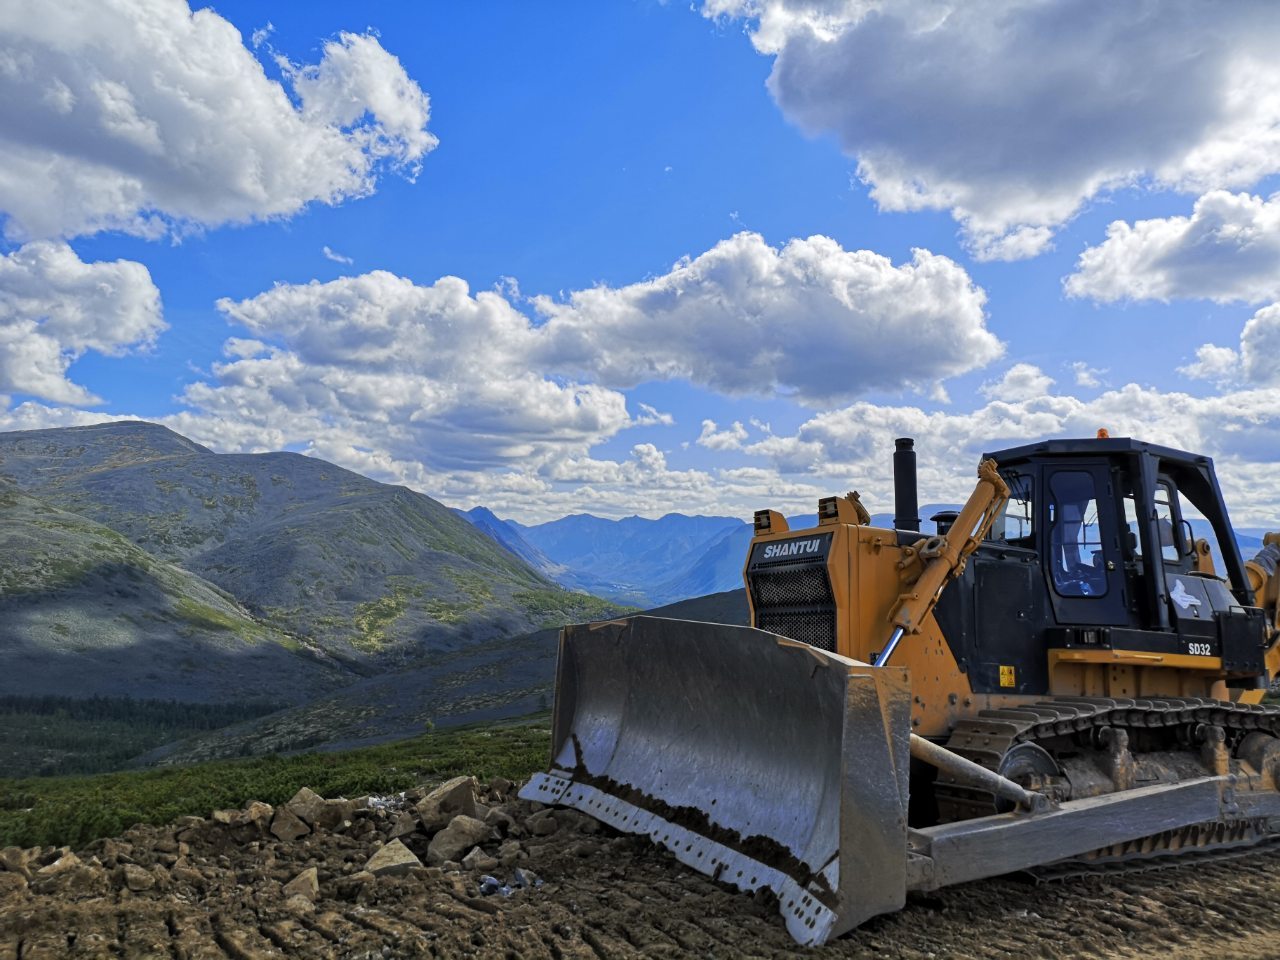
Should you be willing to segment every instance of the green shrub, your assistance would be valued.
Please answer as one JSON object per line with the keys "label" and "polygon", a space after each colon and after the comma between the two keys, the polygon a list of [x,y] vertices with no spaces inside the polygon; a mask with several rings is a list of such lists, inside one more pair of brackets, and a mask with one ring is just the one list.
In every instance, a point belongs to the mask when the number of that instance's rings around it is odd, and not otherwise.
{"label": "green shrub", "polygon": [[325,796],[387,794],[458,775],[474,775],[483,780],[500,775],[516,782],[545,767],[549,750],[549,729],[545,714],[509,724],[429,732],[409,740],[350,751],[219,761],[163,769],[72,777],[0,779],[0,846],[66,845],[79,848],[96,838],[115,835],[136,823],[165,823],[184,815],[208,816],[213,809],[241,807],[255,799],[279,805],[305,785]]}

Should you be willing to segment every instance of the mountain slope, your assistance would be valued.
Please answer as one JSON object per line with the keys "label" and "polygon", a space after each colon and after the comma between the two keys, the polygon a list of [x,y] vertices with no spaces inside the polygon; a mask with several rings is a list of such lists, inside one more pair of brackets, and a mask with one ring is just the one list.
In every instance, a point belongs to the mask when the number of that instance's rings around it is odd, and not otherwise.
{"label": "mountain slope", "polygon": [[567,572],[567,568],[554,562],[524,537],[519,526],[513,522],[500,519],[490,510],[482,506],[466,510],[454,510],[466,521],[550,579],[556,579]]}
{"label": "mountain slope", "polygon": [[[378,743],[421,733],[426,725],[445,726],[515,717],[552,706],[559,630],[549,629],[462,649],[402,672],[365,679],[310,703],[173,743],[137,758],[140,765],[181,763],[242,755],[321,748],[328,750]],[[719,623],[746,625],[749,615],[744,589],[684,601],[648,611],[647,615]]]}
{"label": "mountain slope", "polygon": [[116,532],[77,515],[62,511],[3,481],[0,490],[0,694],[89,696],[128,693],[135,697],[200,702],[258,700],[280,703],[299,702],[351,679],[346,671],[301,641],[255,620],[225,592],[183,569],[155,559]]}
{"label": "mountain slope", "polygon": [[318,459],[291,453],[217,455],[156,424],[128,422],[82,427],[0,434],[0,476],[8,475],[29,492],[115,530],[160,559],[176,562],[228,591],[250,611],[280,628],[309,637],[338,656],[358,660],[384,656],[395,660],[538,628],[549,621],[579,619],[604,612],[596,599],[565,591],[437,501],[406,489],[377,482]]}

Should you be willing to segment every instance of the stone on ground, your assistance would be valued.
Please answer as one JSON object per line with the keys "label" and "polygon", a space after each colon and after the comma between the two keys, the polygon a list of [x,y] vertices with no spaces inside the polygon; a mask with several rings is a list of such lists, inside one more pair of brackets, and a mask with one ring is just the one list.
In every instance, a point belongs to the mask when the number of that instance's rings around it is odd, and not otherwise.
{"label": "stone on ground", "polygon": [[482,850],[479,846],[475,846],[461,861],[462,867],[469,871],[490,871],[496,869],[499,865],[499,861]]}
{"label": "stone on ground", "polygon": [[471,816],[460,814],[451,820],[446,828],[438,832],[428,846],[428,856],[430,864],[439,865],[446,861],[458,861],[465,852],[490,836],[491,828],[483,822]]}
{"label": "stone on ground", "polygon": [[332,829],[354,816],[355,806],[353,801],[342,799],[327,800],[306,787],[302,787],[286,805],[295,815],[314,829]]}
{"label": "stone on ground", "polygon": [[287,806],[283,806],[277,810],[271,823],[270,831],[277,839],[287,842],[291,842],[310,832],[309,826]]}
{"label": "stone on ground", "polygon": [[453,817],[460,814],[475,818],[476,814],[475,789],[475,782],[473,777],[460,776],[454,778],[435,788],[417,804],[416,810],[424,832],[432,833],[446,826]]}
{"label": "stone on ground", "polygon": [[312,902],[316,901],[319,895],[318,868],[310,867],[300,873],[284,886],[283,891],[285,897],[301,896]]}
{"label": "stone on ground", "polygon": [[391,841],[378,850],[366,863],[365,870],[376,876],[403,876],[408,874],[412,868],[422,866],[421,862],[399,839]]}

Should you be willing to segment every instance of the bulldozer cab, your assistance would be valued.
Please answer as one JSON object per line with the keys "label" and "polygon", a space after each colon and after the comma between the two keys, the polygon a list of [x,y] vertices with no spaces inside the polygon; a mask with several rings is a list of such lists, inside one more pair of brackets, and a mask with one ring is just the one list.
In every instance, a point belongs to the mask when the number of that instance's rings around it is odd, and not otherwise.
{"label": "bulldozer cab", "polygon": [[[1063,677],[1081,670],[1055,670],[1071,651],[1119,651],[1162,658],[1167,665],[1208,669],[1210,663],[1251,687],[1258,681],[1265,630],[1253,606],[1254,600],[1210,458],[1130,439],[1104,438],[1049,441],[992,453],[1012,494],[975,566],[972,603],[977,647],[994,644],[1007,659],[1015,652],[997,638],[1020,635],[1012,644],[1037,646],[1029,634],[996,622],[1010,615],[1043,624],[1041,641],[1049,656],[1046,664],[1027,664],[1028,692],[1061,692]],[[954,598],[943,597],[938,616],[944,632],[959,635]],[[1191,519],[1201,523],[1220,566],[1199,551]],[[1017,576],[1009,572],[1031,564],[1039,566],[1039,577]]]}
{"label": "bulldozer cab", "polygon": [[1112,624],[1159,629],[1170,628],[1170,596],[1187,577],[1205,578],[1197,556],[1192,516],[1208,523],[1211,545],[1222,562],[1224,582],[1239,604],[1251,604],[1253,600],[1210,459],[1134,440],[1105,438],[1053,441],[994,453],[1012,493],[1003,515],[992,528],[991,542],[1034,551],[1040,556],[1057,618],[1062,622]]}

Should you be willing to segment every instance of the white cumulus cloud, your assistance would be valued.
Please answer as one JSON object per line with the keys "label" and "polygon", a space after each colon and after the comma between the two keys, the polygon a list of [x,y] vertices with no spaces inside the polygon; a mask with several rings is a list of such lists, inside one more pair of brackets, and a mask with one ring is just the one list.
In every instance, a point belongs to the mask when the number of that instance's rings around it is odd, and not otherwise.
{"label": "white cumulus cloud", "polygon": [[71,0],[56,3],[16,0],[0,5],[0,208],[7,216],[3,228],[10,239],[69,237],[112,228],[150,237],[172,230],[293,215],[311,202],[333,203],[371,193],[383,168],[394,168],[412,176],[437,139],[427,130],[429,99],[373,36],[344,33],[324,43],[318,64],[282,64],[286,84],[270,79],[235,27],[211,9],[192,11],[184,0]]}
{"label": "white cumulus cloud", "polygon": [[80,405],[100,402],[88,390],[68,379],[68,366],[88,350],[114,356],[149,345],[164,327],[160,296],[145,266],[127,261],[84,263],[65,242],[35,241],[0,259],[0,391],[23,393],[58,402]]}
{"label": "white cumulus cloud", "polygon": [[998,380],[985,383],[978,390],[988,399],[1014,402],[1033,399],[1047,394],[1055,381],[1036,366],[1025,363],[1018,363],[1013,366]]}
{"label": "white cumulus cloud", "polygon": [[947,209],[956,218],[978,258],[1013,259],[1035,255],[1050,245],[1054,231],[1092,198],[1118,187],[1144,182],[1188,192],[1247,187],[1280,168],[1280,18],[1267,0],[1220,4],[1181,2],[1100,3],[1095,0],[901,0],[704,0],[704,16],[745,19],[757,50],[775,58],[768,86],[784,114],[809,133],[831,133],[858,162],[859,173],[883,210]]}
{"label": "white cumulus cloud", "polygon": [[1100,376],[1108,371],[1093,367],[1084,361],[1073,361],[1070,365],[1077,385],[1088,388],[1095,388],[1103,385]]}
{"label": "white cumulus cloud", "polygon": [[225,363],[214,365],[212,382],[190,384],[182,398],[194,409],[225,420],[252,420],[288,433],[295,441],[340,436],[352,448],[373,444],[397,459],[419,458],[434,467],[475,467],[519,460],[532,466],[571,451],[580,452],[631,424],[623,395],[604,387],[548,377],[527,363],[536,335],[527,318],[496,292],[471,293],[465,281],[448,276],[427,287],[382,271],[321,283],[282,285],[244,301],[220,300],[218,309],[270,346],[249,356],[236,340]]}
{"label": "white cumulus cloud", "polygon": [[918,249],[910,262],[896,267],[888,258],[868,250],[846,251],[833,239],[817,235],[773,248],[758,234],[743,232],[721,242],[699,256],[684,259],[662,276],[621,287],[598,286],[572,293],[565,302],[535,296],[535,308],[548,319],[539,332],[537,357],[547,368],[585,375],[607,386],[625,389],[647,381],[681,379],[728,394],[789,394],[808,404],[854,397],[871,390],[930,389],[940,380],[984,366],[1003,354],[1003,344],[986,328],[985,294],[953,260]]}
{"label": "white cumulus cloud", "polygon": [[1104,426],[1114,438],[1128,436],[1215,457],[1237,523],[1274,525],[1280,509],[1280,478],[1273,477],[1273,463],[1280,458],[1280,389],[1273,387],[1233,389],[1206,398],[1129,384],[1087,400],[1055,393],[1013,401],[995,399],[965,412],[929,412],[914,406],[890,406],[861,402],[815,415],[787,436],[777,436],[745,448],[784,474],[801,474],[835,489],[856,485],[873,513],[891,510],[893,492],[891,456],[895,437],[910,436],[917,440],[922,501],[961,502],[975,483],[973,471],[982,453],[1051,437],[1091,437]]}
{"label": "white cumulus cloud", "polygon": [[1258,310],[1245,324],[1241,333],[1238,349],[1211,344],[1204,344],[1198,348],[1195,361],[1179,368],[1178,372],[1191,378],[1211,380],[1226,385],[1239,381],[1265,385],[1280,385],[1280,368],[1276,361],[1280,353],[1280,304],[1271,304]]}
{"label": "white cumulus cloud", "polygon": [[1197,200],[1191,215],[1143,220],[1131,224],[1117,220],[1108,227],[1106,241],[1081,253],[1076,272],[1065,280],[1067,294],[1101,301],[1138,300],[1208,299],[1218,302],[1280,300],[1280,194],[1265,200],[1256,196],[1214,190]]}

